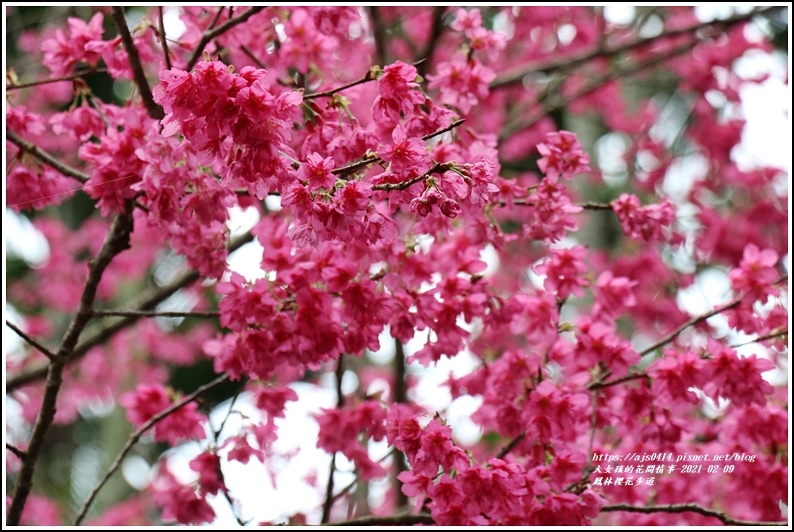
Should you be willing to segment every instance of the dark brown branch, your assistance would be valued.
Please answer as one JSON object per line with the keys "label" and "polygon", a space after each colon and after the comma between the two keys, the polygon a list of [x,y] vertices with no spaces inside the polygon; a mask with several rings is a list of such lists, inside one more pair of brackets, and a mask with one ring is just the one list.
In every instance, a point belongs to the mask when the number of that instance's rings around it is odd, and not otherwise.
{"label": "dark brown branch", "polygon": [[201,57],[206,46],[211,40],[221,35],[230,29],[245,22],[254,15],[264,10],[267,6],[252,7],[236,17],[229,19],[216,28],[209,29],[204,32],[199,43],[194,51],[187,64],[185,69],[190,72]]}
{"label": "dark brown branch", "polygon": [[[395,338],[395,353],[393,365],[394,370],[393,383],[394,397],[393,404],[404,404],[408,402],[406,384],[406,367],[405,352],[403,344],[401,340]],[[408,502],[408,497],[401,491],[402,483],[398,478],[399,474],[408,470],[405,454],[399,451],[395,451],[395,472],[393,480],[396,496],[396,509],[401,509],[407,506]]]}
{"label": "dark brown branch", "polygon": [[726,525],[745,526],[786,526],[787,522],[761,522],[745,521],[732,518],[721,512],[705,508],[693,503],[685,503],[660,506],[634,506],[627,504],[622,504],[608,505],[601,508],[601,512],[615,512],[622,511],[647,514],[654,513],[678,513],[693,512],[704,516],[716,518]]}
{"label": "dark brown branch", "polygon": [[389,516],[367,516],[336,523],[330,523],[331,526],[401,526],[399,525],[407,526],[421,524],[432,525],[436,524],[431,515],[422,513],[416,514],[405,513]]}
{"label": "dark brown branch", "polygon": [[491,90],[521,82],[526,75],[537,73],[549,73],[561,70],[568,70],[574,67],[598,58],[609,58],[653,43],[665,39],[682,35],[693,35],[704,29],[717,27],[721,32],[734,25],[748,20],[755,16],[769,13],[776,9],[781,9],[781,5],[752,11],[748,13],[734,16],[726,19],[694,24],[683,28],[669,30],[653,37],[642,38],[607,49],[599,48],[593,50],[582,52],[576,55],[532,62],[531,64],[516,68],[497,77],[490,85]]}
{"label": "dark brown branch", "polygon": [[19,458],[19,459],[24,460],[26,457],[26,452],[22,451],[16,447],[6,442],[5,447],[6,449],[11,452]]}
{"label": "dark brown branch", "polygon": [[[684,330],[689,327],[701,322],[713,316],[738,306],[743,299],[743,295],[724,305],[706,313],[692,318],[675,329],[663,337],[662,339],[640,352],[640,356],[644,356],[652,352],[673,340]],[[785,275],[775,281],[774,284],[778,284],[787,280],[789,276]]]}
{"label": "dark brown branch", "polygon": [[191,317],[204,318],[212,318],[221,316],[219,311],[183,311],[185,312],[146,310],[100,310],[94,309],[93,315],[99,317],[112,316],[135,317],[154,317],[177,318]]}
{"label": "dark brown branch", "polygon": [[[591,202],[580,204],[578,206],[585,210],[602,211],[612,211],[613,209],[612,205],[608,204]],[[514,205],[519,206],[528,206],[533,207],[536,205],[534,203],[523,200],[518,200],[513,202]],[[497,204],[502,207],[507,206],[506,202],[502,201]]]}
{"label": "dark brown branch", "polygon": [[74,520],[74,526],[79,525],[83,520],[92,503],[104,485],[121,465],[124,459],[145,432],[167,417],[187,404],[193,401],[206,391],[208,391],[225,382],[229,379],[228,375],[223,374],[212,381],[199,387],[193,392],[154,416],[135,431],[132,434],[104,476],[90,494],[82,506]]}
{"label": "dark brown branch", "polygon": [[375,52],[377,64],[381,65],[385,65],[387,60],[386,37],[386,31],[377,6],[369,6],[369,12],[372,23],[373,38],[375,43]]}
{"label": "dark brown branch", "polygon": [[[321,524],[327,524],[330,518],[330,513],[335,499],[333,495],[334,485],[334,476],[336,469],[336,453],[334,453],[330,462],[328,481],[326,487],[326,495],[322,510]],[[338,360],[335,375],[336,375],[337,409],[341,409],[344,405],[345,400],[342,388],[342,382],[344,374],[344,354],[341,354]]]}
{"label": "dark brown branch", "polygon": [[707,319],[739,305],[744,297],[739,296],[727,304],[716,308],[703,314],[696,316],[685,322],[670,332],[661,339],[639,353],[641,357],[653,352],[675,339],[682,331]]}
{"label": "dark brown branch", "polygon": [[328,97],[354,86],[368,82],[376,79],[375,74],[371,68],[363,77],[336,88],[331,89],[324,91],[308,94],[303,96],[304,101],[322,97]]}
{"label": "dark brown branch", "polygon": [[30,345],[46,356],[48,359],[52,360],[56,358],[56,355],[46,348],[39,343],[34,339],[28,335],[18,327],[12,323],[6,320],[6,325],[13,330],[13,331]]}
{"label": "dark brown branch", "polygon": [[733,348],[741,347],[755,343],[788,335],[788,329],[776,329],[769,333],[758,337],[748,341],[737,344],[734,344],[729,347]]}
{"label": "dark brown branch", "polygon": [[[372,81],[377,79],[375,73],[378,67],[372,67],[364,76],[339,87],[320,92],[312,93],[303,96],[303,100],[308,100],[323,97],[328,97],[347,89],[357,85]],[[418,67],[427,61],[425,59],[421,59],[412,63],[413,66]]]}
{"label": "dark brown branch", "polygon": [[495,457],[499,459],[503,459],[508,454],[525,438],[526,434],[523,432],[517,436],[506,445]]}
{"label": "dark brown branch", "polygon": [[56,170],[65,176],[73,178],[83,183],[89,181],[89,176],[59,161],[54,157],[31,143],[23,139],[10,129],[6,133],[7,139],[19,147],[20,151],[29,154],[41,163],[45,164]]}
{"label": "dark brown branch", "polygon": [[[382,161],[382,159],[376,154],[372,154],[359,160],[340,167],[335,168],[332,172],[335,175],[346,174],[368,165]],[[450,131],[458,127],[464,123],[466,119],[459,119],[448,126],[442,129],[424,136],[421,138],[426,141]]]}
{"label": "dark brown branch", "polygon": [[610,381],[602,382],[596,382],[588,386],[589,389],[594,390],[605,388],[617,385],[634,380],[645,379],[650,379],[650,377],[644,373],[635,374],[627,375],[623,377]]}
{"label": "dark brown branch", "polygon": [[57,399],[62,383],[63,372],[67,362],[72,356],[79,337],[91,317],[91,312],[99,283],[105,270],[115,256],[130,247],[129,239],[133,226],[132,212],[133,208],[132,202],[128,200],[125,212],[117,216],[112,223],[107,236],[97,256],[89,261],[89,269],[84,286],[78,310],[67,329],[57,353],[47,366],[47,379],[41,406],[27,447],[27,451],[20,470],[13,499],[7,514],[7,523],[12,526],[18,526],[29,494],[32,487],[33,474],[47,433],[55,416]]}
{"label": "dark brown branch", "polygon": [[219,6],[218,10],[215,15],[213,19],[208,27],[208,31],[210,31],[214,29],[222,14],[225,8],[223,6]]}
{"label": "dark brown branch", "polygon": [[452,123],[447,127],[437,131],[429,134],[422,137],[422,139],[426,141],[450,131],[462,125],[465,121],[465,119],[459,119]]}
{"label": "dark brown branch", "polygon": [[[672,341],[682,332],[689,327],[695,325],[723,312],[731,309],[739,305],[743,299],[744,293],[730,302],[703,314],[691,318],[676,328],[659,340],[639,353],[641,357],[647,355]],[[630,374],[623,377],[612,381],[602,382],[598,381],[593,383],[588,386],[589,389],[598,389],[612,386],[633,380],[651,378],[644,373]],[[787,281],[788,275],[784,275],[779,278],[772,284],[779,284]],[[754,341],[759,341],[764,338],[759,338]],[[609,374],[601,377],[602,379]]]}
{"label": "dark brown branch", "polygon": [[167,42],[163,16],[164,10],[165,9],[161,6],[158,7],[159,13],[159,27],[161,39],[161,43],[163,52],[166,69],[170,70],[172,68],[168,46]]}
{"label": "dark brown branch", "polygon": [[432,168],[423,174],[407,181],[396,183],[386,183],[372,186],[373,190],[389,191],[400,190],[404,190],[414,184],[427,180],[432,174],[445,172],[451,168],[451,163],[436,163]]}
{"label": "dark brown branch", "polygon": [[[197,271],[191,271],[184,274],[165,286],[159,287],[146,291],[137,298],[130,302],[129,306],[141,310],[150,310],[181,289],[198,280],[200,276]],[[127,316],[106,325],[94,331],[80,342],[74,350],[70,362],[78,360],[93,347],[105,343],[118,332],[136,323],[141,316]],[[43,378],[47,373],[47,366],[31,369],[13,376],[6,381],[6,393],[9,393],[20,387]],[[231,253],[254,239],[249,232],[231,241],[227,250]]]}
{"label": "dark brown branch", "polygon": [[258,58],[257,58],[249,48],[244,45],[240,45],[240,50],[246,55],[261,69],[267,69],[266,65]]}
{"label": "dark brown branch", "polygon": [[424,76],[427,70],[431,65],[433,55],[444,29],[443,18],[447,8],[446,6],[435,6],[433,14],[433,19],[430,39],[425,48],[421,53],[418,59],[424,59],[425,61],[417,67],[418,72],[420,76]]}
{"label": "dark brown branch", "polygon": [[[139,90],[141,97],[150,117],[156,120],[162,119],[165,115],[162,107],[154,101],[153,96],[142,65],[138,51],[128,28],[123,8],[115,5],[112,9],[112,15],[117,27],[125,49],[127,53],[129,62],[132,70],[135,83]],[[165,39],[163,35],[163,43],[165,43]]]}
{"label": "dark brown branch", "polygon": [[7,85],[6,91],[18,90],[31,87],[52,83],[63,81],[73,81],[81,77],[92,74],[106,73],[108,69],[102,68],[93,68],[65,76],[37,80],[25,83]]}

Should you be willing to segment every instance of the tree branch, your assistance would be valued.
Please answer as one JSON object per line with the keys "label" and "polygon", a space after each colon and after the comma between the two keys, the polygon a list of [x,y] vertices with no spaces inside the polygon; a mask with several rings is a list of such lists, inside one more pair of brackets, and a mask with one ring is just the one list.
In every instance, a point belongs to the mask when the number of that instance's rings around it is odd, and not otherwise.
{"label": "tree branch", "polygon": [[506,445],[495,457],[499,459],[503,459],[508,454],[525,438],[526,434],[523,432],[517,436]]}
{"label": "tree branch", "polygon": [[613,512],[622,511],[649,514],[652,513],[678,513],[693,512],[704,516],[716,518],[726,525],[747,526],[787,526],[786,522],[757,522],[740,520],[729,517],[724,513],[702,507],[696,504],[690,503],[659,506],[634,506],[627,504],[622,504],[608,505],[601,508],[601,512]]}
{"label": "tree branch", "polygon": [[741,347],[755,343],[788,335],[788,330],[786,329],[779,328],[774,330],[767,334],[759,336],[751,340],[737,344],[734,344],[729,347],[733,348]]}
{"label": "tree branch", "polygon": [[[739,305],[743,299],[744,293],[730,302],[698,316],[692,318],[681,325],[650,346],[638,353],[642,357],[647,355],[674,340],[682,331],[707,319]],[[595,382],[587,386],[590,390],[609,387],[633,380],[650,378],[646,373],[634,373],[612,381],[602,382]],[[783,275],[772,283],[773,285],[784,282],[788,279],[788,275]],[[752,343],[766,338],[762,337],[747,343]],[[774,337],[779,334],[770,334],[770,337]],[[608,373],[600,378],[608,377]]]}
{"label": "tree branch", "polygon": [[143,434],[162,420],[197,398],[202,394],[225,382],[229,379],[229,375],[223,374],[212,381],[199,387],[193,392],[151,418],[134,432],[132,434],[104,476],[90,494],[80,509],[73,523],[75,526],[80,524],[83,520],[92,503],[104,485],[121,465],[124,459]]}
{"label": "tree branch", "polygon": [[[333,495],[334,483],[334,476],[336,468],[336,451],[332,456],[329,471],[329,475],[326,490],[326,497],[323,506],[321,524],[327,524],[330,518],[330,513],[335,499]],[[337,403],[336,408],[339,409],[343,407],[345,401],[342,389],[342,383],[344,372],[344,354],[341,354],[337,362],[336,373],[336,381]]]}
{"label": "tree branch", "polygon": [[172,312],[172,311],[140,310],[100,310],[94,309],[92,313],[97,317],[117,316],[130,317],[154,317],[177,318],[191,317],[204,318],[220,317],[220,311],[206,311],[202,312],[198,311]]}
{"label": "tree branch", "polygon": [[65,76],[35,80],[30,82],[18,84],[8,84],[5,91],[12,91],[41,85],[63,81],[72,81],[86,75],[92,74],[107,73],[107,68],[94,68],[85,70]]}
{"label": "tree branch", "polygon": [[[382,161],[381,157],[376,154],[372,154],[359,160],[340,167],[335,168],[331,173],[335,175],[346,174],[368,165]],[[422,137],[423,140],[426,141],[452,130],[462,125],[465,121],[465,119],[459,119],[448,126],[442,129]]]}
{"label": "tree branch", "polygon": [[[406,367],[405,352],[403,344],[401,340],[395,338],[395,353],[393,365],[394,371],[393,379],[394,379],[393,387],[394,393],[393,404],[404,404],[408,402],[406,384]],[[393,480],[396,496],[396,509],[400,509],[406,507],[408,503],[408,497],[403,493],[401,488],[402,484],[398,477],[400,473],[408,470],[405,454],[399,451],[395,451],[395,472]]]}
{"label": "tree branch", "polygon": [[[127,53],[129,62],[132,70],[135,83],[139,90],[141,97],[150,117],[156,120],[164,118],[165,114],[162,107],[155,102],[140,59],[139,53],[128,28],[123,8],[115,5],[112,9],[112,15],[117,27],[125,49]],[[163,34],[163,42],[165,45],[165,37]]]}
{"label": "tree branch", "polygon": [[604,49],[600,47],[594,50],[585,51],[571,57],[547,59],[533,62],[498,76],[490,85],[491,90],[522,82],[523,78],[527,75],[535,73],[548,73],[560,70],[568,70],[583,63],[600,58],[609,58],[661,40],[677,36],[694,34],[707,28],[718,27],[721,32],[734,25],[748,20],[755,16],[769,13],[783,7],[779,6],[774,6],[752,11],[746,14],[736,15],[727,19],[698,23],[682,28],[669,30],[653,37],[639,38],[631,42]]}
{"label": "tree branch", "polygon": [[6,325],[10,328],[27,343],[45,355],[48,359],[53,360],[56,358],[56,355],[46,348],[39,343],[34,339],[28,335],[18,327],[12,323],[6,320]]}
{"label": "tree branch", "polygon": [[7,140],[18,146],[21,152],[27,153],[40,162],[56,170],[67,177],[71,177],[83,183],[87,182],[91,177],[59,161],[54,157],[31,143],[23,139],[17,134],[10,130],[6,131]]}
{"label": "tree branch", "polygon": [[[191,271],[184,274],[165,286],[159,287],[146,291],[130,303],[130,306],[142,311],[151,309],[181,289],[193,283],[200,277],[197,271]],[[112,323],[102,326],[77,345],[72,356],[69,361],[70,363],[79,359],[93,347],[104,343],[120,331],[137,322],[141,316],[126,316]],[[15,375],[9,378],[6,383],[6,393],[10,393],[20,387],[43,378],[47,373],[47,366],[40,366]],[[253,237],[249,232],[231,241],[228,247],[228,253],[232,252],[252,241]]]}
{"label": "tree branch", "polygon": [[158,7],[159,13],[159,27],[161,38],[161,42],[164,58],[166,69],[170,70],[172,68],[168,46],[167,42],[163,16],[164,8],[161,6]]}
{"label": "tree branch", "polygon": [[[652,352],[673,340],[679,334],[687,328],[703,321],[713,316],[735,307],[739,305],[743,299],[744,293],[727,304],[716,308],[706,313],[692,318],[675,329],[663,337],[662,339],[640,352],[640,356],[644,356]],[[778,284],[787,280],[789,276],[785,275],[777,279],[773,284]]]}
{"label": "tree branch", "polygon": [[244,45],[240,45],[240,50],[246,55],[261,69],[266,70],[267,68],[265,64],[258,58],[257,58],[249,48]]}
{"label": "tree branch", "polygon": [[129,239],[133,226],[132,212],[134,203],[128,201],[124,213],[117,215],[97,256],[89,262],[89,269],[84,286],[79,307],[66,332],[57,353],[47,366],[47,380],[41,406],[27,447],[27,451],[20,470],[13,499],[7,514],[7,523],[12,526],[18,526],[29,494],[32,487],[33,474],[47,433],[55,416],[57,399],[62,383],[63,372],[67,362],[72,356],[79,337],[91,316],[91,311],[99,283],[105,270],[115,256],[130,247]]}
{"label": "tree branch", "polygon": [[[612,211],[613,209],[612,204],[589,202],[577,205],[585,210],[600,211]],[[528,206],[533,207],[536,205],[534,203],[523,200],[518,200],[513,202],[514,205],[521,206]],[[498,203],[498,206],[503,207],[508,205],[503,201]]]}
{"label": "tree branch", "polygon": [[433,167],[423,174],[407,181],[396,183],[386,183],[371,186],[373,190],[390,191],[399,190],[403,190],[417,183],[427,180],[432,174],[445,172],[451,168],[451,163],[436,163]]}
{"label": "tree branch", "polygon": [[381,65],[385,65],[387,60],[386,39],[386,31],[379,13],[377,6],[369,6],[369,12],[372,23],[372,29],[375,46],[375,52],[377,64]]}
{"label": "tree branch", "polygon": [[7,450],[8,450],[18,457],[19,459],[24,460],[26,457],[26,452],[22,451],[16,447],[6,442],[5,446]]}
{"label": "tree branch", "polygon": [[197,47],[188,61],[185,69],[190,72],[201,57],[205,47],[211,40],[224,33],[230,29],[240,24],[245,22],[254,15],[264,10],[267,6],[255,6],[234,18],[229,19],[216,28],[210,28],[204,32]]}
{"label": "tree branch", "polygon": [[372,69],[370,69],[363,77],[336,88],[331,89],[324,91],[308,94],[303,96],[303,100],[309,100],[324,97],[328,97],[354,86],[368,82],[376,79],[376,78]]}
{"label": "tree branch", "polygon": [[431,515],[422,513],[416,514],[405,513],[389,516],[367,516],[336,523],[329,523],[329,525],[334,526],[398,526],[402,525],[407,526],[421,524],[434,525],[436,524]]}
{"label": "tree branch", "polygon": [[443,19],[447,6],[435,6],[433,14],[433,19],[430,39],[425,48],[417,59],[424,59],[424,62],[419,65],[417,69],[420,76],[424,76],[427,70],[431,65],[433,53],[444,30],[444,26]]}

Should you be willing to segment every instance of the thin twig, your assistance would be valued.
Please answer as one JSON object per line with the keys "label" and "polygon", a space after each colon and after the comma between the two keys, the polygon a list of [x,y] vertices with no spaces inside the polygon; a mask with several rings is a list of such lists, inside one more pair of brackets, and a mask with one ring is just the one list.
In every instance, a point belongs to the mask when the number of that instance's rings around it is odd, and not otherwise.
{"label": "thin twig", "polygon": [[47,358],[51,360],[55,359],[56,355],[46,348],[39,343],[34,339],[28,335],[18,327],[6,319],[6,325],[13,330],[13,331],[30,345],[46,356]]}
{"label": "thin twig", "polygon": [[79,171],[59,161],[54,157],[31,143],[23,139],[13,131],[7,129],[6,133],[7,139],[19,147],[21,151],[30,155],[40,162],[56,170],[65,176],[73,178],[83,183],[87,182],[90,176]]}
{"label": "thin twig", "polygon": [[146,431],[153,427],[162,420],[192,401],[205,392],[212,389],[228,380],[230,376],[223,374],[208,383],[201,386],[191,393],[164,410],[155,415],[135,431],[132,434],[104,476],[90,494],[82,506],[74,520],[74,526],[79,525],[83,520],[92,503],[101,489],[120,466],[126,456]]}
{"label": "thin twig", "polygon": [[[604,203],[587,202],[587,203],[578,204],[577,206],[585,210],[600,211],[612,211],[613,209],[612,205]],[[529,202],[524,200],[516,200],[518,201],[513,201],[513,205],[520,206],[527,206],[532,207],[536,206],[533,202]],[[499,207],[507,206],[507,202],[502,201],[497,204]]]}
{"label": "thin twig", "polygon": [[495,457],[499,459],[502,459],[514,449],[527,435],[523,432],[517,436],[506,445]]}
{"label": "thin twig", "polygon": [[385,183],[372,186],[373,190],[389,191],[400,190],[404,190],[414,184],[427,180],[432,174],[445,172],[451,168],[451,163],[436,163],[433,167],[423,174],[407,181],[396,183]]}
{"label": "thin twig", "polygon": [[312,93],[303,96],[304,101],[322,97],[328,97],[354,86],[368,82],[376,79],[373,70],[371,69],[362,77],[346,84],[335,88],[324,91]]}
{"label": "thin twig", "polygon": [[8,84],[5,91],[12,91],[52,83],[64,81],[72,81],[81,77],[92,74],[107,73],[107,68],[93,68],[91,69],[85,70],[72,74],[64,76],[52,78],[47,78],[19,84]]}
{"label": "thin twig", "polygon": [[267,68],[265,64],[261,60],[257,58],[249,48],[244,45],[240,45],[240,50],[246,55],[261,69],[266,70]]}
{"label": "thin twig", "polygon": [[725,311],[733,308],[739,305],[744,297],[741,296],[736,298],[727,304],[716,308],[710,311],[690,319],[673,330],[656,342],[639,353],[641,357],[653,352],[675,339],[681,332],[689,327],[697,324]]}
{"label": "thin twig", "polygon": [[425,48],[420,54],[419,59],[426,59],[417,69],[420,76],[424,76],[427,70],[431,65],[433,55],[444,29],[443,19],[447,6],[435,6],[433,14],[433,19],[430,39]]}
{"label": "thin twig", "polygon": [[[335,175],[346,174],[368,165],[382,161],[381,157],[376,154],[372,154],[359,160],[337,168],[331,171]],[[459,119],[448,126],[442,129],[424,136],[421,138],[426,141],[450,131],[458,127],[464,123],[466,119]]]}
{"label": "thin twig", "polygon": [[693,512],[704,516],[716,518],[726,525],[749,526],[787,526],[786,522],[759,522],[739,520],[729,517],[725,513],[705,508],[693,503],[685,503],[683,504],[677,504],[654,506],[634,506],[627,504],[620,504],[608,505],[601,508],[601,512],[613,512],[622,511],[649,514],[652,513],[678,513]]}
{"label": "thin twig", "polygon": [[[340,498],[350,491],[360,480],[357,475],[357,471],[354,470],[353,473],[357,476],[343,488],[338,491],[333,497],[333,502],[335,502]],[[389,452],[377,461],[377,463],[381,463],[393,454],[397,454],[400,452],[395,449],[397,448],[392,448]]]}
{"label": "thin twig", "polygon": [[[330,518],[330,514],[335,498],[333,497],[334,481],[334,476],[336,468],[336,457],[337,453],[335,452],[332,457],[330,463],[328,481],[326,487],[326,496],[322,511],[321,524],[327,524]],[[336,381],[337,403],[336,408],[341,409],[344,405],[345,400],[342,388],[342,382],[345,370],[344,365],[344,354],[340,354],[337,364],[336,371]]]}
{"label": "thin twig", "polygon": [[426,135],[421,138],[426,141],[450,131],[462,125],[467,119],[459,119],[452,123],[448,126],[437,131]]}
{"label": "thin twig", "polygon": [[[144,292],[137,298],[130,302],[129,306],[142,310],[150,310],[181,289],[196,281],[201,277],[196,270],[185,273],[165,286],[153,288]],[[108,324],[105,324],[85,338],[78,344],[69,360],[69,363],[78,360],[89,351],[92,347],[104,344],[118,332],[136,323],[141,316],[127,316]],[[22,372],[9,378],[6,383],[6,393],[10,393],[20,387],[43,378],[47,373],[47,366],[45,365]],[[236,238],[229,243],[227,250],[230,254],[254,239],[250,232]]]}
{"label": "thin twig", "polygon": [[602,382],[595,382],[588,386],[589,389],[594,390],[601,389],[617,385],[634,380],[643,379],[651,379],[648,375],[644,373],[635,374],[627,375],[623,377],[610,381]]}
{"label": "thin twig", "polygon": [[216,28],[206,30],[203,34],[197,46],[184,69],[190,72],[201,57],[205,47],[211,40],[224,33],[234,27],[245,22],[254,15],[267,8],[265,6],[256,6],[251,8],[234,18],[229,19]]}
{"label": "thin twig", "polygon": [[153,317],[176,318],[192,317],[205,318],[212,318],[221,316],[219,311],[186,311],[182,312],[178,311],[135,310],[103,310],[93,309],[93,315],[98,317],[117,316],[129,317],[133,316],[138,317]]}
{"label": "thin twig", "polygon": [[782,337],[788,335],[788,329],[776,329],[771,332],[767,334],[760,336],[748,341],[736,344],[729,346],[732,348],[737,348],[775,338]]}
{"label": "thin twig", "polygon": [[[130,66],[133,72],[133,78],[139,90],[141,97],[150,117],[156,120],[162,119],[165,115],[163,108],[155,102],[140,59],[139,53],[128,28],[123,8],[115,5],[112,9],[112,15],[117,27],[125,49],[127,53]],[[163,36],[163,44],[166,40]]]}
{"label": "thin twig", "polygon": [[225,8],[224,6],[219,6],[219,8],[210,24],[207,29],[212,31],[215,27],[223,12]]}
{"label": "thin twig", "polygon": [[[676,328],[655,343],[638,353],[640,357],[645,356],[660,348],[673,340],[682,332],[689,327],[697,324],[723,312],[731,309],[739,305],[744,297],[744,293],[730,302],[698,316],[693,317]],[[650,378],[646,373],[637,373],[628,375],[612,381],[602,382],[597,381],[588,386],[589,389],[598,389],[612,386],[633,380]],[[771,284],[775,285],[787,281],[789,275],[784,275],[777,279]],[[760,338],[753,341],[759,341],[765,338]]]}
{"label": "thin twig", "polygon": [[4,447],[15,455],[20,459],[23,460],[26,458],[26,452],[22,451],[16,447],[8,443],[6,443]]}
{"label": "thin twig", "polygon": [[336,523],[328,523],[332,526],[397,526],[404,525],[404,526],[421,524],[434,525],[436,524],[431,515],[422,513],[418,514],[405,513],[389,516],[367,516]]}
{"label": "thin twig", "polygon": [[18,476],[14,495],[7,514],[7,523],[11,526],[18,526],[32,485],[34,471],[42,449],[45,437],[54,419],[56,411],[56,404],[62,383],[63,373],[67,362],[72,356],[79,337],[91,317],[91,312],[99,283],[105,270],[115,256],[130,247],[129,240],[133,225],[132,213],[133,209],[132,201],[128,201],[124,213],[118,215],[112,223],[107,236],[96,257],[89,261],[89,266],[78,310],[68,327],[57,353],[47,366],[47,380],[41,405],[27,448],[27,452]]}
{"label": "thin twig", "polygon": [[170,70],[172,68],[164,24],[164,20],[163,16],[164,8],[161,6],[159,6],[159,28],[161,36],[161,42],[165,61],[166,69]]}
{"label": "thin twig", "polygon": [[516,68],[497,77],[490,85],[491,90],[521,82],[526,75],[537,73],[548,73],[561,70],[568,70],[583,63],[600,58],[608,58],[665,39],[681,35],[692,35],[703,29],[718,26],[723,31],[731,26],[748,20],[755,16],[765,14],[776,9],[781,9],[781,6],[774,6],[720,20],[698,23],[682,28],[668,30],[656,36],[636,39],[636,40],[607,49],[599,47],[594,50],[585,51],[573,56],[546,59]]}

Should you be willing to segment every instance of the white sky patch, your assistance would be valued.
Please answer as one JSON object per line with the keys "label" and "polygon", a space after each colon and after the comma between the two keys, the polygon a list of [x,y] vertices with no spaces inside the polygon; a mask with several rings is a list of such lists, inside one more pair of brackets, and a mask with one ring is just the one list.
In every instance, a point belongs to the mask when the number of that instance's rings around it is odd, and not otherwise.
{"label": "white sky patch", "polygon": [[[227,261],[230,271],[236,272],[240,274],[247,280],[251,282],[266,276],[266,272],[260,266],[264,249],[258,241],[254,241],[244,245],[228,256]],[[224,279],[229,275],[224,274]]]}
{"label": "white sky patch", "polygon": [[49,246],[47,240],[42,233],[37,230],[26,216],[16,213],[10,209],[6,209],[5,226],[4,232],[6,236],[7,254],[19,257],[32,267],[42,266],[49,260]]}
{"label": "white sky patch", "polygon": [[615,4],[604,7],[604,17],[608,21],[613,24],[624,26],[631,24],[634,20],[636,15],[636,10],[634,6],[630,6],[619,4]]}
{"label": "white sky patch", "polygon": [[163,15],[163,24],[167,38],[171,40],[178,40],[184,33],[186,31],[186,27],[180,18],[181,12],[181,8],[177,7],[165,7]]}
{"label": "white sky patch", "polygon": [[231,237],[234,238],[245,234],[259,222],[260,218],[259,212],[253,207],[249,207],[245,209],[236,206],[229,209],[229,219],[226,224],[231,233]]}

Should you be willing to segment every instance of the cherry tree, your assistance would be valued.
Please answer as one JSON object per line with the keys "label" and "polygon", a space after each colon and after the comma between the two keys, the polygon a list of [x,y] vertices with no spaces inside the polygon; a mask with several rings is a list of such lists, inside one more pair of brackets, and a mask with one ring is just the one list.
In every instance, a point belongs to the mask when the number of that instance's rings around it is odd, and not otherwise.
{"label": "cherry tree", "polygon": [[[265,464],[273,479],[303,446],[326,453],[315,475],[302,480],[320,501],[313,509],[279,516],[272,524],[427,525],[650,525],[785,524],[788,487],[788,175],[748,154],[741,93],[772,79],[788,83],[772,38],[786,29],[786,7],[747,7],[708,17],[689,7],[625,8],[621,17],[596,7],[217,7],[73,8],[44,24],[29,24],[30,8],[8,7],[6,14],[12,51],[6,76],[6,205],[47,240],[48,255],[37,263],[10,248],[6,265],[6,447],[8,525],[212,523],[222,504],[246,525],[253,511],[238,501],[245,486],[227,473],[237,464]],[[282,437],[304,388],[331,389],[336,404],[311,411],[315,437],[285,447]],[[151,468],[144,486],[129,487],[118,472],[132,453]],[[465,398],[477,435],[463,438],[450,409]],[[50,479],[61,467],[73,472],[59,496]],[[177,467],[175,450],[191,442],[189,471]],[[238,250],[256,254],[254,270],[232,259]],[[430,376],[443,407],[419,392]],[[395,354],[386,362],[371,354],[386,350]],[[241,212],[257,221],[240,229]]]}

